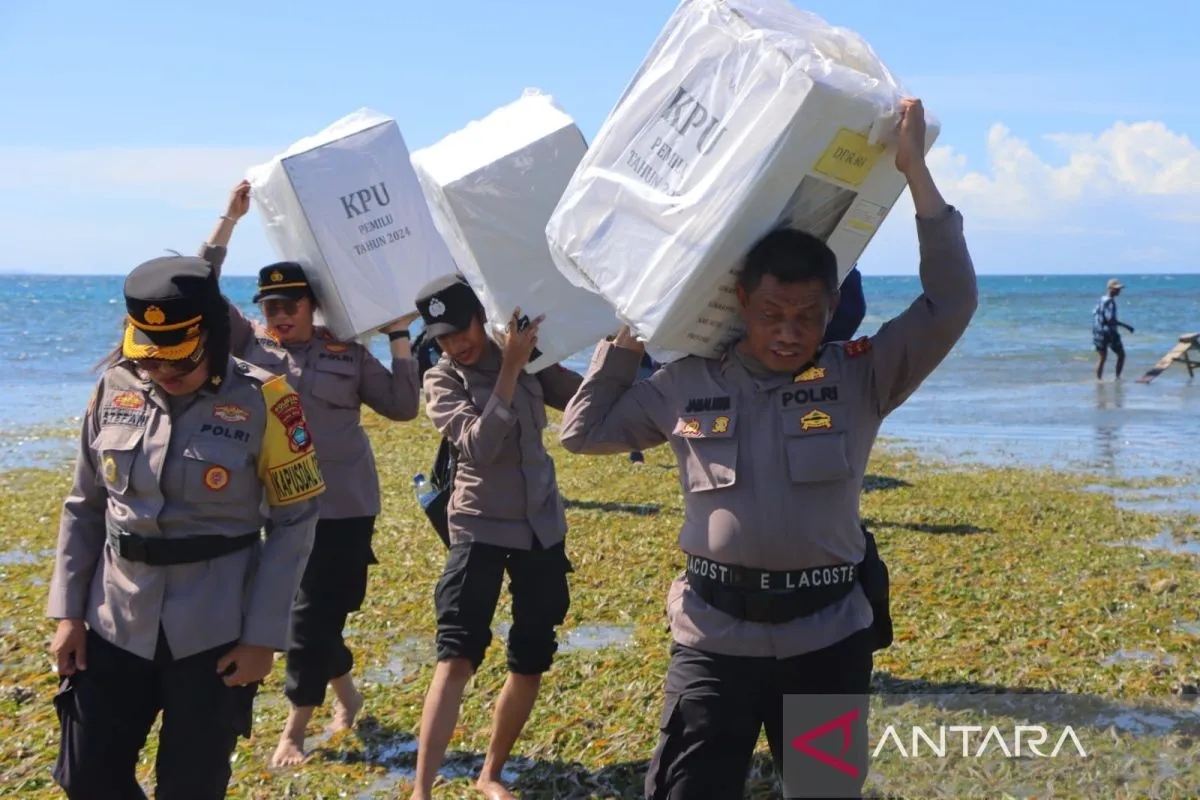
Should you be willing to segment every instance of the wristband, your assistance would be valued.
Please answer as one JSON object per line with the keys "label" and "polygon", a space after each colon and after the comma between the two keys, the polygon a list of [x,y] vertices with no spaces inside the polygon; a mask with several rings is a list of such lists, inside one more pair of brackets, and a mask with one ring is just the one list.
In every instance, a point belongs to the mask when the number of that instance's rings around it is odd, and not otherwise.
{"label": "wristband", "polygon": [[395,341],[399,339],[410,339],[410,333],[408,329],[403,329],[387,333],[389,341]]}

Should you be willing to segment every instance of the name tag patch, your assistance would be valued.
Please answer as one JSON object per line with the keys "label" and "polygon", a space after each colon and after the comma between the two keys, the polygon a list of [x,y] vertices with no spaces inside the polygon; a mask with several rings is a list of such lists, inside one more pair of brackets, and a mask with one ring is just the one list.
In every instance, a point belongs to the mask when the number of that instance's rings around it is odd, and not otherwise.
{"label": "name tag patch", "polygon": [[731,397],[727,396],[722,397],[691,398],[687,402],[684,412],[688,414],[717,411],[730,411],[732,407]]}
{"label": "name tag patch", "polygon": [[107,405],[101,408],[100,417],[101,426],[115,425],[131,427],[144,427],[148,419],[148,411],[143,408],[136,410]]}

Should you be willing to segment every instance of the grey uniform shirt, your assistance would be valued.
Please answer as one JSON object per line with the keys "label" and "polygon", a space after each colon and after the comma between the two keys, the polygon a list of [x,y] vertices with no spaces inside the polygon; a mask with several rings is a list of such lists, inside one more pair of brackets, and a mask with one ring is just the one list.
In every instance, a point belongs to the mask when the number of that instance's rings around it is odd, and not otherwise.
{"label": "grey uniform shirt", "polygon": [[[957,209],[948,208],[940,218],[918,220],[923,294],[872,337],[823,347],[812,369],[794,375],[771,373],[733,347],[721,359],[686,358],[667,365],[648,379],[634,384],[641,354],[601,342],[582,386],[565,411],[561,440],[568,451],[607,455],[669,443],[677,458],[686,514],[678,542],[684,552],[731,565],[778,571],[861,562],[866,548],[859,517],[859,500],[869,455],[883,419],[901,404],[946,357],[966,328],[977,306],[976,280]],[[680,576],[669,589],[667,612],[675,639],[682,644],[721,654],[787,657],[826,647],[873,623],[872,611],[860,585],[846,598],[811,615],[778,625],[741,621],[707,605]]]}
{"label": "grey uniform shirt", "polygon": [[[360,423],[363,403],[389,420],[404,421],[416,419],[421,401],[416,358],[393,358],[390,372],[363,344],[339,341],[321,327],[307,344],[283,346],[271,338],[263,325],[247,318],[234,304],[229,303],[233,333],[231,351],[235,355],[274,374],[283,375],[300,394],[328,488],[319,501],[321,519],[339,519],[380,515],[381,503],[377,466],[368,436]],[[203,246],[199,254],[218,270],[225,259],[226,248]]]}
{"label": "grey uniform shirt", "polygon": [[452,543],[474,541],[517,549],[531,550],[535,536],[544,548],[563,542],[567,529],[564,506],[558,489],[554,462],[545,448],[542,436],[547,423],[545,405],[562,410],[583,381],[580,375],[556,365],[532,375],[521,372],[510,406],[493,395],[501,364],[501,351],[491,344],[479,362],[470,368],[458,364],[445,355],[425,373],[426,411],[435,426],[459,451],[454,489],[448,504],[448,524]]}
{"label": "grey uniform shirt", "polygon": [[[85,619],[91,629],[108,641],[147,660],[154,657],[160,623],[173,656],[178,659],[233,641],[286,650],[291,605],[312,545],[317,517],[316,496],[324,489],[311,451],[292,452],[271,406],[296,396],[283,381],[233,358],[218,390],[203,389],[187,398],[170,398],[125,361],[105,371],[83,421],[73,486],[63,508],[47,613],[48,617]],[[258,531],[266,525],[266,541],[218,558],[191,564],[158,566],[122,559],[107,542],[108,530],[172,539],[200,535],[237,536]],[[290,420],[304,420],[298,404],[291,407]]]}

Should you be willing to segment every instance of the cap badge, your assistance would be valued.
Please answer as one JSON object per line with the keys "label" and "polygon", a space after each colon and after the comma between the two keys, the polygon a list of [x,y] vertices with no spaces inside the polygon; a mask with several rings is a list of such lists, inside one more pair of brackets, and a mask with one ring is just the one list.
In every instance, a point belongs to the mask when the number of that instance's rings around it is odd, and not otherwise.
{"label": "cap badge", "polygon": [[429,315],[434,318],[439,318],[445,313],[446,309],[444,304],[438,297],[434,297],[429,304]]}
{"label": "cap badge", "polygon": [[160,325],[165,321],[166,317],[163,311],[156,306],[150,306],[145,311],[143,315],[145,323],[152,325]]}
{"label": "cap badge", "polygon": [[278,270],[276,270],[271,273],[270,277],[271,281],[277,283],[282,281],[284,277],[282,273]]}

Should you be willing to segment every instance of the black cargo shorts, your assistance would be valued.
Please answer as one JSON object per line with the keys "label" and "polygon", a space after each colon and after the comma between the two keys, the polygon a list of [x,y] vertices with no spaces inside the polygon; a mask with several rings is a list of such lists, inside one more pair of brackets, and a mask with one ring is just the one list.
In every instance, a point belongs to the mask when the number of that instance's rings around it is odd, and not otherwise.
{"label": "black cargo shorts", "polygon": [[562,543],[544,549],[535,539],[532,550],[524,550],[474,542],[462,542],[451,545],[443,573],[435,590],[437,621],[437,657],[439,661],[455,658],[465,658],[478,670],[492,639],[491,627],[506,571],[509,577],[513,622],[507,641],[507,661],[509,670],[516,674],[539,675],[549,670],[557,649],[556,627],[563,623],[570,606],[568,574],[574,571]]}

